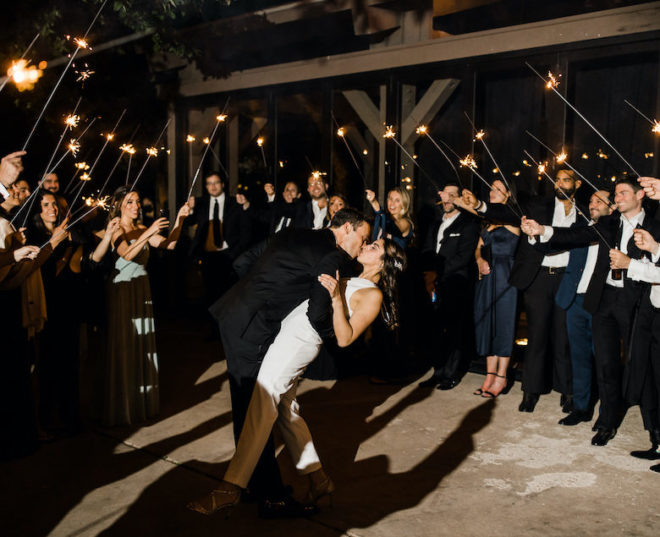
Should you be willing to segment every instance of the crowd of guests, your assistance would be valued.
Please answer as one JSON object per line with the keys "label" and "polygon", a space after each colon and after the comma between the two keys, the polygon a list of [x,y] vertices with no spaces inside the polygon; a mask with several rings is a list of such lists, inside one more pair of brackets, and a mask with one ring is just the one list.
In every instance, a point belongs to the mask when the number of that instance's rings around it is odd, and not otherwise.
{"label": "crowd of guests", "polygon": [[[486,376],[475,396],[495,398],[511,389],[515,334],[524,310],[527,338],[523,368],[521,412],[533,412],[540,396],[554,390],[561,394],[562,426],[590,422],[599,400],[592,444],[601,446],[613,439],[628,407],[639,404],[652,447],[633,455],[660,461],[660,266],[659,180],[648,178],[619,180],[612,191],[595,190],[584,208],[575,194],[586,187],[571,170],[559,169],[554,176],[554,195],[521,200],[504,177],[491,182],[487,199],[481,200],[458,184],[446,183],[438,195],[430,225],[421,231],[413,218],[410,191],[402,186],[389,191],[383,208],[372,190],[365,191],[365,206],[371,217],[371,239],[389,238],[407,252],[407,268],[399,281],[398,330],[386,330],[387,319],[376,321],[354,353],[365,357],[372,383],[404,383],[430,366],[433,371],[420,385],[448,391],[458,385],[476,355],[485,358]],[[286,182],[279,192],[272,183],[264,186],[263,199],[251,199],[243,192],[231,196],[220,173],[206,175],[203,195],[186,201],[171,225],[165,217],[145,219],[140,194],[122,186],[114,192],[107,213],[99,208],[71,226],[79,209],[62,195],[56,174],[49,175],[38,190],[21,176],[23,153],[3,157],[0,169],[0,313],[7,337],[2,411],[12,433],[1,455],[9,457],[24,453],[60,434],[74,434],[81,426],[79,373],[81,346],[98,357],[91,414],[105,426],[134,424],[159,413],[158,363],[148,265],[150,249],[182,249],[201,271],[207,307],[238,281],[240,257],[251,246],[288,228],[322,229],[329,226],[334,215],[349,204],[343,194],[329,191],[323,176],[311,174],[304,194],[295,181]],[[316,375],[337,375],[342,352],[329,344],[317,360]]]}

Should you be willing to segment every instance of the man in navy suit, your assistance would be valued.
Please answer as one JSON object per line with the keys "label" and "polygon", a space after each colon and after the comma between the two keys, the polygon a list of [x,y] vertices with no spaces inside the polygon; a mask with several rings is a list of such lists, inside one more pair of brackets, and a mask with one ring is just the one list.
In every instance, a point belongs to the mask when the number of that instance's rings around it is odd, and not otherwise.
{"label": "man in navy suit", "polygon": [[[591,420],[593,407],[591,398],[593,341],[592,342],[592,315],[584,309],[584,297],[594,271],[598,250],[598,242],[587,246],[571,250],[568,264],[555,298],[556,303],[566,312],[566,321],[573,378],[573,408],[570,414],[558,421],[561,425],[572,426],[582,422]],[[612,214],[613,208],[610,202],[610,192],[602,190],[591,195],[589,206],[590,217],[596,223],[601,216]]]}

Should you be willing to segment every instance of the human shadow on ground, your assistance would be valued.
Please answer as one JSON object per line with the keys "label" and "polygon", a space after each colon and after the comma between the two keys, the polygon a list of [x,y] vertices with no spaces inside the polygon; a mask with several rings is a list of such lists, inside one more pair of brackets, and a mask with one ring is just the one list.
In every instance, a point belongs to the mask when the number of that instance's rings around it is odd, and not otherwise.
{"label": "human shadow on ground", "polygon": [[[490,422],[495,401],[487,401],[467,413],[459,425],[422,460],[406,471],[392,473],[387,453],[356,461],[356,455],[361,444],[381,430],[405,409],[429,396],[429,390],[415,389],[380,415],[368,421],[374,409],[385,401],[396,389],[387,387],[377,398],[374,391],[355,392],[356,384],[339,382],[330,390],[322,388],[304,394],[301,398],[301,408],[308,406],[310,426],[325,467],[337,484],[336,509],[323,511],[312,520],[265,521],[257,518],[255,506],[240,504],[227,521],[222,514],[206,517],[186,510],[185,505],[188,500],[208,490],[214,484],[210,479],[200,484],[200,479],[184,468],[175,467],[146,488],[125,514],[101,534],[107,536],[134,534],[162,536],[228,534],[233,536],[252,535],[343,535],[352,528],[368,528],[393,513],[415,507],[439,486],[443,479],[454,471],[474,449],[473,436]],[[204,465],[198,461],[188,461],[187,465],[201,466],[205,473],[217,475],[224,471],[226,463]],[[352,392],[350,397],[343,400],[345,404],[338,404],[337,398]],[[322,416],[323,427],[313,426],[313,421]],[[311,410],[314,403],[319,405]]]}

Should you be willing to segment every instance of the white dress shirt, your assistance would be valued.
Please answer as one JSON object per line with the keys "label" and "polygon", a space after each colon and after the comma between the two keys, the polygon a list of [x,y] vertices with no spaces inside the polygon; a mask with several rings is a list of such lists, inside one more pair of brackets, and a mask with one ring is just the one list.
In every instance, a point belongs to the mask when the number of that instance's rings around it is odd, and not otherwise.
{"label": "white dress shirt", "polygon": [[[621,239],[618,249],[623,253],[628,254],[627,245],[633,234],[633,230],[644,221],[645,211],[642,209],[638,214],[633,217],[629,217],[627,218],[622,215],[620,216],[620,220],[622,228]],[[623,288],[624,284],[624,279],[616,280],[612,279],[612,272],[610,269],[606,280],[606,284],[611,286]]]}
{"label": "white dress shirt", "polygon": [[10,196],[10,194],[6,187],[0,182],[0,194],[3,198],[3,201],[9,198]]}
{"label": "white dress shirt", "polygon": [[596,265],[599,244],[591,244],[589,247],[584,269],[579,283],[577,289],[577,294],[585,294],[587,290]]}
{"label": "white dress shirt", "polygon": [[[575,205],[571,205],[571,210],[566,215],[564,203],[555,197],[554,209],[552,223],[552,227],[568,228],[575,223],[577,215]],[[567,267],[570,253],[567,251],[557,253],[546,255],[543,259],[541,266],[550,267]]]}
{"label": "white dress shirt", "polygon": [[325,218],[327,214],[327,201],[326,203],[326,207],[320,208],[318,203],[316,200],[312,200],[313,220],[313,229],[317,230],[323,228],[323,223]]}
{"label": "white dress shirt", "polygon": [[[643,281],[651,283],[650,299],[653,306],[660,309],[660,267],[645,258],[640,260],[635,259],[631,259],[627,272],[628,276],[633,280],[638,281]],[[654,256],[656,263],[660,253],[660,249]]]}
{"label": "white dress shirt", "polygon": [[460,214],[458,211],[456,214],[448,218],[445,213],[443,216],[442,222],[439,228],[437,235],[436,244],[436,248],[435,250],[437,254],[440,249],[442,241],[443,241],[444,237],[445,230],[455,221]]}

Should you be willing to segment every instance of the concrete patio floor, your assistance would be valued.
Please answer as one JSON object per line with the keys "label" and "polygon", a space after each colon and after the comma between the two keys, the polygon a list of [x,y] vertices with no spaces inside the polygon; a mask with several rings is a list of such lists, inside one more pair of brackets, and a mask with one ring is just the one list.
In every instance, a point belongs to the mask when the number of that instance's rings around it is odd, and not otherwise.
{"label": "concrete patio floor", "polygon": [[[335,382],[302,381],[299,401],[326,469],[337,485],[333,508],[325,507],[310,520],[259,520],[255,505],[239,505],[228,520],[221,514],[208,518],[185,509],[186,502],[214,488],[233,452],[228,382],[218,343],[201,343],[192,322],[169,323],[158,333],[161,368],[161,417],[135,428],[91,429],[75,437],[47,444],[30,457],[0,465],[0,533],[4,536],[211,536],[375,536],[502,535],[553,536],[558,535],[656,536],[660,527],[660,503],[656,500],[660,476],[648,470],[650,463],[629,457],[630,450],[650,447],[637,407],[629,412],[615,439],[606,447],[590,446],[592,433],[588,423],[569,428],[556,425],[561,415],[557,393],[542,397],[533,415],[516,411],[521,395],[518,382],[509,393],[493,401],[471,395],[484,377],[469,373],[458,387],[448,392],[419,388],[416,383],[404,387],[371,385],[364,376]],[[300,497],[305,491],[305,480],[297,476],[285,451],[278,456],[286,479]]]}

